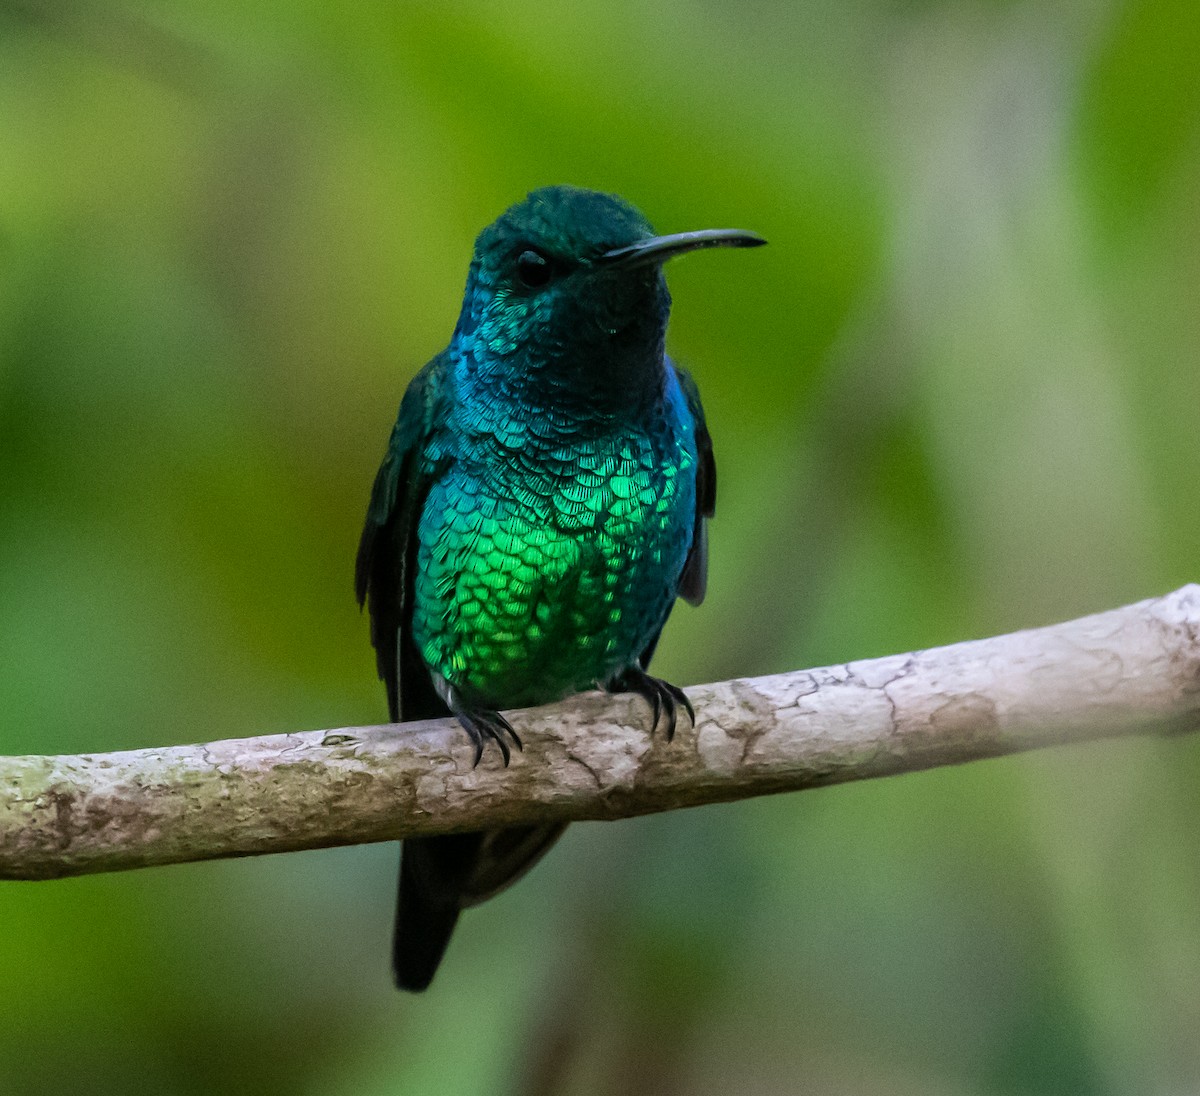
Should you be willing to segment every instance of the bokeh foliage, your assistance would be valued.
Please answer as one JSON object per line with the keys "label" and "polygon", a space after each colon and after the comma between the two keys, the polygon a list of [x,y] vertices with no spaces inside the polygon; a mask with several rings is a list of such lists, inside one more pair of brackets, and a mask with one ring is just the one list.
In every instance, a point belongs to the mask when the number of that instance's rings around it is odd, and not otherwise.
{"label": "bokeh foliage", "polygon": [[[474,232],[532,186],[564,181],[622,192],[663,231],[734,224],[770,238],[766,251],[693,257],[672,267],[674,350],[702,384],[722,474],[708,604],[678,611],[659,650],[660,672],[684,683],[889,653],[1084,614],[1200,580],[1200,65],[1200,9],[1186,0],[924,0],[546,3],[0,0],[0,752],[88,751],[382,720],[385,710],[349,577],[367,491],[405,382],[451,332]],[[435,988],[422,1000],[394,995],[385,970],[396,850],[379,846],[0,889],[0,1092],[381,1094],[399,1092],[1141,1094],[1192,1091],[1200,1078],[1200,745],[1147,742],[1087,748],[609,826],[578,826],[530,880],[465,921]]]}

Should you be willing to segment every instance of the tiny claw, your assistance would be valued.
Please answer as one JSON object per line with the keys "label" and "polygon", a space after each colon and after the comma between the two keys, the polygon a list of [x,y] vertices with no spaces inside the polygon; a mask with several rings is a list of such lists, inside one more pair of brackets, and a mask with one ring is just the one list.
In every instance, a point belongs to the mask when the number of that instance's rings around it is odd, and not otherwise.
{"label": "tiny claw", "polygon": [[521,741],[506,719],[498,712],[488,710],[472,709],[462,703],[454,692],[450,691],[447,701],[449,707],[470,738],[475,748],[473,767],[477,767],[482,759],[486,739],[495,740],[500,751],[506,768],[510,763],[511,753],[506,734],[510,736],[519,749],[524,749]]}
{"label": "tiny claw", "polygon": [[517,749],[523,751],[523,745],[522,741],[517,733],[506,718],[502,713],[496,712],[495,717],[496,721],[500,726],[511,738]]}
{"label": "tiny claw", "polygon": [[694,709],[685,692],[679,687],[668,684],[666,686],[669,690],[677,703],[682,706],[687,713],[693,728],[696,722]]}
{"label": "tiny claw", "polygon": [[677,719],[677,708],[673,698],[666,703],[667,715],[666,739],[669,744],[673,739],[675,734]]}
{"label": "tiny claw", "polygon": [[608,686],[609,692],[631,692],[643,697],[652,705],[653,715],[652,734],[658,731],[664,713],[666,717],[665,735],[667,742],[672,741],[677,727],[678,715],[677,710],[680,705],[686,710],[694,728],[695,717],[692,705],[681,689],[660,679],[652,677],[638,667],[628,669]]}
{"label": "tiny claw", "polygon": [[472,716],[462,712],[456,712],[456,717],[459,723],[468,735],[475,749],[475,754],[472,767],[477,767],[482,758],[484,743],[484,738]]}

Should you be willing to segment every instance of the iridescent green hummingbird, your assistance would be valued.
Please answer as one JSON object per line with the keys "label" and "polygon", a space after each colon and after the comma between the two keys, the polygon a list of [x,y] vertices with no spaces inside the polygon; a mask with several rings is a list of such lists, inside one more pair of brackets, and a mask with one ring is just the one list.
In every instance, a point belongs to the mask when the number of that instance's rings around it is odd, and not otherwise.
{"label": "iridescent green hummingbird", "polygon": [[[707,586],[706,520],[714,513],[716,477],[712,446],[696,386],[663,352],[670,300],[662,270],[665,259],[705,247],[762,245],[758,235],[723,228],[656,237],[642,214],[616,196],[559,185],[534,191],[483,231],[476,241],[460,316],[449,346],[410,383],[372,492],[356,565],[357,599],[369,604],[372,639],[393,722],[454,715],[473,741],[478,764],[486,740],[494,741],[508,764],[511,745],[522,745],[500,709],[543,704],[591,687],[645,696],[671,739],[680,707],[695,718],[683,691],[645,672],[676,597],[699,604]],[[408,839],[403,843],[393,961],[397,985],[416,992],[429,986],[461,910],[495,895],[526,872],[561,834],[566,824],[556,821],[505,830]]]}

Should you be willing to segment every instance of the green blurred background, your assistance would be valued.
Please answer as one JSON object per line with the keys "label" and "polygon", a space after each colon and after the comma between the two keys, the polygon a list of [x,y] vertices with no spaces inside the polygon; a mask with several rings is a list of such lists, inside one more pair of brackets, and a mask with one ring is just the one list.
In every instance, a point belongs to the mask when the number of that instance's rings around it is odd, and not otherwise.
{"label": "green blurred background", "polygon": [[[656,665],[671,680],[698,682],[907,650],[1082,615],[1200,580],[1200,7],[1178,2],[856,0],[468,5],[280,0],[144,3],[0,0],[0,753],[90,751],[382,721],[386,710],[350,578],[367,492],[406,382],[451,333],[474,233],[533,186],[565,181],[622,193],[665,232],[725,224],[761,231],[773,246],[755,254],[700,256],[672,266],[672,348],[702,385],[722,473],[708,603],[675,613]],[[0,888],[0,1093],[304,1094],[485,1093],[1179,1094],[1200,1089],[1200,742],[1110,744],[573,831],[526,883],[466,918],[432,992],[419,999],[392,992],[387,963],[397,850],[376,846]]]}

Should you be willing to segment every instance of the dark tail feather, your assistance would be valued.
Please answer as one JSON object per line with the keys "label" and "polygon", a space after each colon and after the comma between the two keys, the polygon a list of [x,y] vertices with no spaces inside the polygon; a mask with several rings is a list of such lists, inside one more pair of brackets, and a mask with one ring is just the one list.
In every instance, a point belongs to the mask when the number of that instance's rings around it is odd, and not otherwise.
{"label": "dark tail feather", "polygon": [[517,880],[539,860],[565,829],[565,823],[553,822],[499,830],[408,839],[403,842],[393,960],[395,979],[400,989],[423,991],[433,978],[462,909],[481,903]]}
{"label": "dark tail feather", "polygon": [[460,914],[460,906],[454,902],[439,901],[436,892],[431,894],[427,881],[428,839],[411,839],[402,843],[399,889],[393,947],[393,968],[395,981],[399,989],[415,992],[423,991],[429,986],[442,959]]}
{"label": "dark tail feather", "polygon": [[393,967],[395,982],[399,989],[414,992],[424,991],[430,984],[442,959],[459,916],[460,910],[434,907],[422,902],[406,904],[401,907],[393,955]]}

